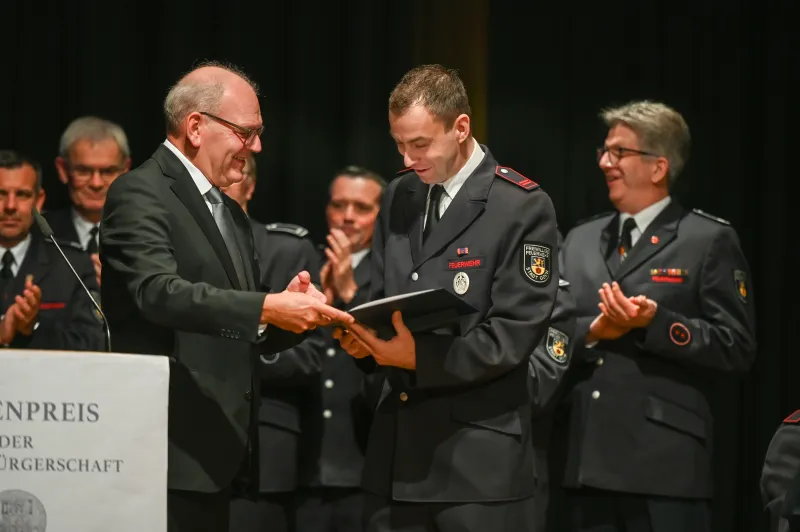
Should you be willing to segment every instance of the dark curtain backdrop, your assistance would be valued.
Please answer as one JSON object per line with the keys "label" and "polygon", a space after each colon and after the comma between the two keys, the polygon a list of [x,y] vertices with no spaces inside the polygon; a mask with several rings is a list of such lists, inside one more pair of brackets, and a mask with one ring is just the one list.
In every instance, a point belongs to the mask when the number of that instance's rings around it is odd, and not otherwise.
{"label": "dark curtain backdrop", "polygon": [[795,247],[793,229],[797,203],[792,184],[798,175],[789,162],[797,154],[798,33],[783,10],[789,3],[748,3],[725,4],[699,1],[682,10],[672,1],[641,2],[625,0],[579,11],[573,3],[552,4],[521,17],[520,4],[509,0],[492,0],[489,28],[488,133],[494,156],[540,183],[553,196],[562,229],[568,231],[578,220],[613,208],[608,201],[603,177],[596,165],[594,148],[602,144],[607,130],[597,115],[601,108],[635,99],[662,100],[683,113],[693,133],[693,152],[685,171],[676,184],[675,195],[685,207],[699,208],[730,221],[737,230],[752,269],[758,315],[759,356],[750,374],[721,381],[714,402],[716,420],[717,532],[764,531],[758,485],[766,445],[782,419],[800,406],[797,382],[800,371],[796,326],[798,322]]}
{"label": "dark curtain backdrop", "polygon": [[675,190],[680,202],[730,220],[737,229],[753,269],[760,342],[759,358],[749,375],[721,382],[715,402],[718,455],[718,532],[763,530],[757,487],[764,450],[778,422],[800,404],[795,380],[800,371],[793,325],[797,323],[793,221],[794,198],[789,162],[797,149],[797,33],[785,9],[790,2],[724,4],[700,0],[683,9],[671,2],[620,2],[580,10],[575,3],[538,4],[508,0],[461,0],[264,2],[176,0],[155,4],[127,1],[38,3],[9,0],[0,3],[0,44],[4,53],[0,94],[0,146],[25,150],[43,162],[49,207],[56,208],[68,203],[53,166],[61,132],[72,118],[92,113],[119,122],[129,135],[135,165],[146,159],[164,138],[161,103],[169,85],[201,58],[228,60],[240,65],[261,85],[265,148],[258,158],[260,180],[250,211],[261,221],[291,221],[308,227],[317,242],[325,235],[323,208],[329,179],[338,167],[353,163],[371,166],[390,179],[402,163],[388,134],[385,100],[402,73],[420,62],[441,62],[460,69],[470,92],[476,136],[504,163],[540,182],[554,199],[562,229],[567,230],[579,219],[610,207],[593,152],[606,133],[596,114],[604,106],[638,98],[662,99],[682,112],[692,128],[694,153]]}

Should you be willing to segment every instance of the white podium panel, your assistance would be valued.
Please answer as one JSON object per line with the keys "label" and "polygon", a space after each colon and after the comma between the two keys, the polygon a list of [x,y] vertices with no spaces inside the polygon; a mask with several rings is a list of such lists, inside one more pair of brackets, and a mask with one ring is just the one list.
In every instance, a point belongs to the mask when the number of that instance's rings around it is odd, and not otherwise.
{"label": "white podium panel", "polygon": [[167,432],[169,367],[167,357],[114,354],[1,349],[0,354],[0,531],[41,532],[166,532]]}

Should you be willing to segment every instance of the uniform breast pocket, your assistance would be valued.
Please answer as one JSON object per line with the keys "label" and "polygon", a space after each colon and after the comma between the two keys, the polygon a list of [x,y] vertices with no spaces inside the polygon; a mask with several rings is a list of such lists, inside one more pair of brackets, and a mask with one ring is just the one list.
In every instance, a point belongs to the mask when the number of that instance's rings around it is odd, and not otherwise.
{"label": "uniform breast pocket", "polygon": [[485,258],[480,256],[473,257],[447,257],[440,259],[444,286],[462,298],[468,303],[479,309],[490,301],[487,296],[491,289],[491,272]]}

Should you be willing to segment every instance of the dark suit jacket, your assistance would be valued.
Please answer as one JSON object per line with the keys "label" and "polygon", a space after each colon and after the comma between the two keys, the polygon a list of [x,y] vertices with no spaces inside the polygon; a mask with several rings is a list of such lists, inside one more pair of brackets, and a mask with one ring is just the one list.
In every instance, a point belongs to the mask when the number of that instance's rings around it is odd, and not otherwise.
{"label": "dark suit jacket", "polygon": [[[228,250],[209,210],[186,168],[170,150],[163,145],[139,167],[115,180],[109,189],[101,228],[102,296],[115,351],[172,356],[170,381],[168,488],[212,493],[231,485],[239,472],[246,470],[252,485],[256,479],[255,411],[250,401],[258,395],[258,380],[253,378],[258,353],[275,353],[296,344],[302,337],[271,326],[259,337],[259,319],[267,287],[256,293],[239,284]],[[238,246],[244,262],[248,283],[256,286],[259,276],[249,221],[239,206],[225,195],[225,201],[236,224]]]}
{"label": "dark suit jacket", "polygon": [[[382,380],[378,374],[365,376],[356,365],[354,359],[345,352],[327,328],[322,352],[321,372],[312,379],[306,391],[304,404],[303,421],[302,484],[307,486],[345,487],[352,488],[360,486],[369,427],[373,410],[379,396]],[[371,263],[370,254],[366,254],[353,273],[358,289],[352,301],[346,305],[341,301],[332,302],[338,308],[352,308],[369,300]]]}
{"label": "dark suit jacket", "polygon": [[[454,291],[455,275],[469,278],[468,290],[459,296],[479,310],[448,330],[415,335],[416,371],[407,371],[392,367],[380,368],[389,381],[373,418],[362,482],[368,491],[400,501],[449,502],[513,500],[533,495],[535,488],[528,371],[529,356],[546,333],[558,286],[556,218],[550,198],[533,182],[510,169],[500,167],[484,145],[485,158],[460,189],[424,245],[422,241],[423,218],[428,188],[415,173],[409,171],[389,184],[376,225],[372,253],[372,299],[438,287]],[[359,360],[364,370],[376,364],[371,357]]]}
{"label": "dark suit jacket", "polygon": [[81,246],[80,240],[72,218],[72,208],[68,207],[59,210],[43,212],[43,215],[50,225],[57,239],[75,244],[80,248]]}
{"label": "dark suit jacket", "polygon": [[[87,295],[52,242],[45,238],[35,226],[31,231],[31,243],[14,280],[7,292],[7,299],[1,303],[0,314],[4,314],[14,297],[24,290],[26,275],[33,275],[33,281],[41,288],[42,296],[36,327],[31,337],[18,334],[10,346],[20,348],[89,351],[103,351],[105,347],[102,323]],[[69,241],[58,243],[89,290],[97,290],[94,270],[88,257],[81,249],[73,247]]]}
{"label": "dark suit jacket", "polygon": [[[575,349],[559,431],[559,443],[552,446],[551,459],[561,450],[562,484],[660,496],[706,498],[712,495],[711,460],[713,418],[708,399],[715,379],[724,373],[747,371],[756,351],[754,307],[749,270],[735,231],[725,222],[685,210],[673,200],[646,229],[618,270],[614,267],[619,217],[615,214],[603,215],[574,228],[567,236],[562,255],[562,270],[576,300],[577,320]],[[637,329],[616,340],[599,342],[593,349],[586,349],[585,336],[591,321],[598,315],[599,286],[616,279],[627,296],[646,295],[657,302],[659,308],[651,324],[645,329]]]}
{"label": "dark suit jacket", "polygon": [[[303,342],[281,353],[260,356],[258,366],[262,384],[258,417],[259,421],[260,467],[260,492],[271,493],[292,491],[298,486],[298,466],[306,460],[299,454],[301,431],[300,411],[306,390],[310,382],[315,382],[320,370],[320,361],[326,340],[330,334],[327,329],[320,327],[309,333]],[[282,290],[301,270],[309,271],[314,284],[319,285],[320,261],[312,241],[304,237],[305,229],[289,224],[271,224],[266,226],[251,219],[251,223],[263,284]]]}

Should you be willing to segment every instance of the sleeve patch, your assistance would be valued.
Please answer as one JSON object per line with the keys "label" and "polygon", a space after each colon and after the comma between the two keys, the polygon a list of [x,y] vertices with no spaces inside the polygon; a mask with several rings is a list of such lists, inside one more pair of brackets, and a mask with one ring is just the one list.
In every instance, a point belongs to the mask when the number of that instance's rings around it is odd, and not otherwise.
{"label": "sleeve patch", "polygon": [[552,248],[545,244],[538,242],[523,242],[523,246],[521,252],[521,272],[525,280],[531,284],[543,287],[549,285],[551,278],[551,266]]}
{"label": "sleeve patch", "polygon": [[559,364],[564,365],[567,363],[568,356],[567,355],[568,351],[569,337],[565,334],[557,329],[549,326],[546,345],[547,351],[550,357]]}
{"label": "sleeve patch", "polygon": [[537,183],[508,167],[498,166],[496,168],[496,175],[524,189],[529,191],[539,187]]}

